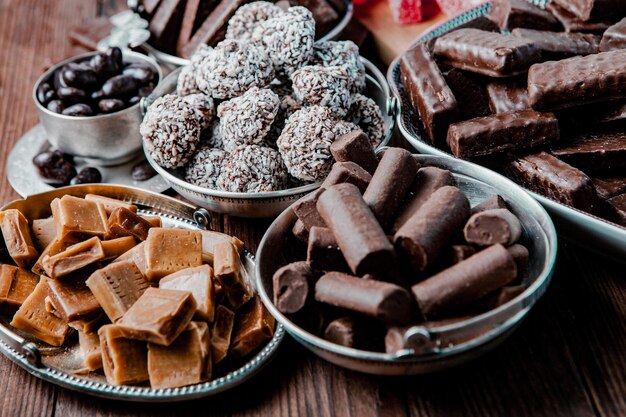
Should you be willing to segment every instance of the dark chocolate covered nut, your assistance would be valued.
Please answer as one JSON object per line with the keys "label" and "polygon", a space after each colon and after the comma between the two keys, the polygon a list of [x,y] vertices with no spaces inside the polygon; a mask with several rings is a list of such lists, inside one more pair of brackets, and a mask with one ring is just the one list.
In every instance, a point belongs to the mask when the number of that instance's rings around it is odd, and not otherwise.
{"label": "dark chocolate covered nut", "polygon": [[421,167],[418,171],[404,203],[397,216],[391,231],[394,233],[426,202],[436,190],[446,185],[455,186],[456,182],[450,171],[434,167]]}
{"label": "dark chocolate covered nut", "polygon": [[455,233],[461,229],[470,215],[470,204],[466,197],[458,188],[450,186],[444,186],[435,191],[432,195],[404,224],[394,235],[394,241],[397,251],[414,272],[420,272],[433,263],[444,247],[448,243]]}
{"label": "dark chocolate covered nut", "polygon": [[65,106],[62,100],[55,99],[57,100],[52,100],[47,104],[46,108],[51,111],[55,113],[61,114],[65,108]]}
{"label": "dark chocolate covered nut", "polygon": [[138,163],[132,167],[131,172],[131,176],[133,180],[140,181],[144,181],[150,179],[156,175],[156,171],[152,167],[147,160]]}
{"label": "dark chocolate covered nut", "polygon": [[408,322],[411,318],[411,298],[408,292],[403,288],[390,283],[373,280],[365,280],[346,274],[338,272],[330,272],[320,277],[315,286],[315,299],[320,302],[343,308],[376,318],[386,322],[402,324]]}
{"label": "dark chocolate covered nut", "polygon": [[495,209],[507,209],[507,205],[503,198],[499,194],[489,198],[472,208],[472,214],[478,213],[483,211]]}
{"label": "dark chocolate covered nut", "polygon": [[125,103],[121,100],[117,99],[103,99],[98,102],[98,108],[104,113],[111,113],[122,109],[125,107]]}
{"label": "dark chocolate covered nut", "polygon": [[84,88],[88,88],[94,85],[98,82],[98,78],[96,74],[88,63],[71,63],[64,66],[61,70],[61,76],[66,85],[83,89]]}
{"label": "dark chocolate covered nut", "polygon": [[352,162],[357,164],[371,174],[375,174],[374,173],[378,164],[378,159],[375,154],[373,147],[369,139],[362,130],[357,129],[340,137],[330,145],[330,150],[332,155],[337,162]]}
{"label": "dark chocolate covered nut", "polygon": [[313,281],[313,273],[308,263],[304,261],[299,261],[284,266],[276,271],[273,276],[274,305],[283,313],[295,313],[301,310],[305,306],[309,293],[309,286]]}
{"label": "dark chocolate covered nut", "polygon": [[84,100],[86,98],[86,94],[84,90],[74,87],[62,87],[57,90],[57,94],[60,99],[64,101],[69,103],[73,103]]}
{"label": "dark chocolate covered nut", "polygon": [[526,83],[526,77],[494,81],[488,84],[486,88],[489,101],[489,105],[492,112],[497,113],[502,113],[519,110],[529,109],[530,107]]}
{"label": "dark chocolate covered nut", "polygon": [[46,182],[57,185],[65,185],[69,183],[71,179],[76,175],[76,171],[72,163],[68,161],[64,154],[59,151],[45,151],[36,155],[33,159],[33,163],[38,169],[40,175]]}
{"label": "dark chocolate covered nut", "polygon": [[347,347],[355,347],[355,341],[356,321],[353,317],[344,317],[331,321],[326,328],[324,332],[324,338],[329,341],[336,344]]}
{"label": "dark chocolate covered nut", "polygon": [[519,274],[526,269],[529,259],[529,253],[528,249],[524,246],[520,244],[515,244],[507,248],[507,249],[513,258],[517,266],[518,272]]}
{"label": "dark chocolate covered nut", "polygon": [[143,64],[138,63],[134,64],[131,64],[125,67],[122,72],[122,75],[127,75],[135,79],[141,84],[145,84],[153,80],[156,74],[155,70],[151,66]]}
{"label": "dark chocolate covered nut", "polygon": [[611,51],[609,50],[626,49],[626,17],[620,21],[607,29],[604,33],[600,42],[599,49],[602,52]]}
{"label": "dark chocolate covered nut", "polygon": [[49,83],[41,83],[37,88],[36,95],[38,100],[42,105],[46,106],[50,101],[56,97],[56,93]]}
{"label": "dark chocolate covered nut", "polygon": [[505,246],[509,246],[515,243],[520,238],[522,231],[522,227],[518,218],[511,212],[507,209],[492,209],[473,214],[467,222],[464,228],[464,234],[465,240],[469,243],[484,246],[488,246],[499,243]]}
{"label": "dark chocolate covered nut", "polygon": [[313,226],[324,227],[327,225],[326,224],[320,215],[317,208],[317,202],[320,196],[326,190],[321,188],[304,197],[294,204],[292,209],[298,218],[302,223],[308,232]]}
{"label": "dark chocolate covered nut", "polygon": [[508,284],[517,277],[517,268],[512,256],[503,245],[496,244],[445,270],[413,286],[412,291],[422,314],[426,317],[456,309],[477,300],[486,295]]}
{"label": "dark chocolate covered nut", "polygon": [[315,226],[309,231],[307,253],[307,260],[313,269],[327,271],[349,271],[349,268],[333,234],[328,228]]}
{"label": "dark chocolate covered nut", "polygon": [[108,79],[102,86],[100,91],[101,91],[104,97],[118,97],[130,94],[134,92],[138,89],[139,85],[138,81],[130,75],[118,75]]}
{"label": "dark chocolate covered nut", "polygon": [[372,176],[365,169],[353,162],[347,161],[349,162],[336,162],[334,163],[330,172],[320,187],[325,188],[336,184],[345,183],[351,183],[357,186],[361,192],[364,192],[370,183]]}
{"label": "dark chocolate covered nut", "polygon": [[586,55],[598,53],[600,40],[599,36],[591,34],[542,31],[544,30],[522,29],[513,29],[512,35],[533,41],[542,51],[543,61],[562,59],[578,55]]}
{"label": "dark chocolate covered nut", "polygon": [[317,203],[317,208],[322,218],[331,230],[345,258],[353,273],[360,276],[370,273],[379,276],[385,276],[389,274],[389,268],[395,264],[395,255],[393,247],[374,215],[363,199],[357,187],[346,183],[332,186],[322,193]]}
{"label": "dark chocolate covered nut", "polygon": [[94,167],[83,167],[78,173],[71,181],[71,185],[94,183],[98,183],[102,182],[102,175],[98,169]]}
{"label": "dark chocolate covered nut", "polygon": [[105,53],[107,60],[106,64],[107,68],[107,74],[117,74],[121,71],[123,64],[123,55],[121,49],[118,47],[110,47]]}
{"label": "dark chocolate covered nut", "polygon": [[77,103],[63,110],[62,113],[63,115],[79,117],[85,117],[94,115],[93,109],[89,105],[82,103]]}
{"label": "dark chocolate covered nut", "polygon": [[419,169],[419,165],[409,151],[399,148],[390,148],[384,154],[363,196],[364,200],[371,209],[376,218],[383,227],[386,227],[392,220],[410,188]]}

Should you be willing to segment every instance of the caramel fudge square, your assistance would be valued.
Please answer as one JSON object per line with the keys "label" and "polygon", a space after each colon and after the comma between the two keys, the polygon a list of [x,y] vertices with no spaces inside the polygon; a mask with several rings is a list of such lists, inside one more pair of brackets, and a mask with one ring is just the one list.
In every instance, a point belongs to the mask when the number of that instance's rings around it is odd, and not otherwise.
{"label": "caramel fudge square", "polygon": [[153,228],[149,230],[145,248],[146,266],[146,276],[149,281],[157,281],[169,274],[188,268],[202,265],[202,238],[200,232],[190,230]]}

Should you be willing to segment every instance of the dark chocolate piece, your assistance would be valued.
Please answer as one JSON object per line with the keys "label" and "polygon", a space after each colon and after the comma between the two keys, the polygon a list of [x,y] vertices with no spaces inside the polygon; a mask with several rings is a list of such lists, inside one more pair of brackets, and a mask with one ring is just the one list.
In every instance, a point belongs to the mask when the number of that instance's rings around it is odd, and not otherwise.
{"label": "dark chocolate piece", "polygon": [[412,291],[422,314],[426,317],[436,314],[456,309],[477,300],[493,291],[506,285],[517,277],[517,268],[512,256],[502,245],[496,244],[445,270],[413,286]]}
{"label": "dark chocolate piece", "polygon": [[609,177],[596,177],[591,179],[594,185],[598,195],[601,199],[605,200],[615,196],[626,192],[626,176],[614,176]]}
{"label": "dark chocolate piece", "polygon": [[368,186],[372,178],[372,175],[356,163],[352,162],[338,162],[334,163],[330,172],[322,184],[320,188],[326,188],[333,185],[343,183],[350,183],[356,185],[362,193],[364,192]]}
{"label": "dark chocolate piece", "polygon": [[495,81],[488,84],[486,89],[488,97],[490,109],[495,113],[503,113],[513,111],[528,109],[530,108],[528,95],[525,77],[521,79],[515,79]]}
{"label": "dark chocolate piece", "polygon": [[181,25],[185,7],[186,0],[161,0],[161,4],[158,8],[150,23],[149,29],[151,34],[151,43],[159,49],[165,52],[175,52],[179,32]]}
{"label": "dark chocolate piece", "polygon": [[321,277],[317,282],[315,288],[315,299],[319,302],[325,303],[377,318],[383,321],[402,324],[408,322],[411,318],[411,299],[409,293],[403,288],[390,283],[373,280],[365,280],[346,274],[338,272],[329,272]]}
{"label": "dark chocolate piece", "polygon": [[598,53],[600,37],[596,35],[581,33],[554,32],[529,29],[513,29],[512,35],[533,41],[542,51],[542,56],[544,61],[551,60],[558,60],[578,55],[586,55]]}
{"label": "dark chocolate piece", "polygon": [[610,26],[610,23],[603,21],[584,21],[579,18],[553,1],[548,1],[545,8],[556,17],[563,26],[566,32],[583,32],[601,34]]}
{"label": "dark chocolate piece", "polygon": [[307,260],[313,269],[327,271],[348,271],[350,270],[332,232],[328,228],[314,227],[310,229],[307,252]]}
{"label": "dark chocolate piece", "polygon": [[626,17],[620,21],[607,29],[604,33],[600,42],[599,49],[602,52],[611,51],[609,50],[626,49]]}
{"label": "dark chocolate piece", "polygon": [[326,227],[326,224],[319,214],[316,206],[320,195],[326,190],[321,188],[304,197],[294,204],[292,209],[298,218],[302,223],[308,232],[313,226]]}
{"label": "dark chocolate piece", "polygon": [[329,341],[336,344],[347,347],[354,347],[355,343],[356,320],[352,317],[347,316],[334,320],[328,324],[324,332],[324,338]]}
{"label": "dark chocolate piece", "polygon": [[485,116],[491,113],[489,106],[489,102],[486,91],[485,81],[477,75],[454,68],[444,73],[445,78],[447,82],[458,102],[462,115],[466,118],[471,118]]}
{"label": "dark chocolate piece", "polygon": [[507,209],[501,208],[499,209],[486,210],[472,215],[464,227],[464,234],[465,240],[469,243],[483,246],[487,246],[499,243],[505,246],[509,246],[515,243],[520,238],[522,231],[522,227],[518,218],[511,212]]}
{"label": "dark chocolate piece", "polygon": [[529,28],[543,30],[558,31],[562,29],[560,22],[549,12],[525,0],[497,0],[492,2],[492,8],[489,17],[493,19],[501,28],[511,30],[515,28]]}
{"label": "dark chocolate piece", "polygon": [[608,199],[607,202],[610,206],[613,212],[612,220],[621,225],[626,227],[626,194],[622,194],[615,197]]}
{"label": "dark chocolate piece", "polygon": [[400,63],[402,83],[406,89],[413,109],[418,112],[427,136],[432,143],[443,143],[449,124],[459,119],[459,107],[456,99],[428,48],[428,44],[419,44],[403,54]]}
{"label": "dark chocolate piece", "polygon": [[587,21],[595,19],[613,18],[615,16],[623,16],[626,12],[626,4],[621,0],[553,0],[550,2],[562,7],[582,21]]}
{"label": "dark chocolate piece", "polygon": [[359,165],[371,174],[375,172],[378,162],[374,149],[369,139],[362,130],[358,129],[340,137],[330,145],[330,151],[336,162],[353,162]]}
{"label": "dark chocolate piece", "polygon": [[461,158],[471,158],[479,156],[493,154],[509,150],[528,148],[558,140],[559,136],[558,122],[552,113],[541,113],[531,110],[521,110],[492,115],[452,124],[448,131],[447,142],[454,156]]}
{"label": "dark chocolate piece", "polygon": [[444,186],[448,185],[452,186],[456,185],[456,181],[450,171],[434,167],[423,167],[418,170],[406,200],[398,214],[391,230],[394,233],[426,202],[436,190]]}
{"label": "dark chocolate piece", "polygon": [[275,272],[273,277],[274,304],[281,313],[295,313],[301,310],[305,306],[309,293],[309,284],[313,282],[313,273],[308,263],[304,261],[300,261],[291,263],[282,267]]}
{"label": "dark chocolate piece", "polygon": [[458,188],[450,186],[444,186],[435,191],[429,199],[406,222],[394,235],[394,243],[398,252],[414,272],[420,272],[433,263],[453,235],[461,229],[470,215],[470,205],[468,199]]}
{"label": "dark chocolate piece", "polygon": [[393,218],[410,188],[419,169],[419,165],[409,151],[399,148],[389,148],[383,155],[377,169],[372,178],[368,187],[363,195],[364,200],[370,208],[382,227],[386,227]]}
{"label": "dark chocolate piece", "polygon": [[472,29],[460,29],[441,36],[435,43],[434,54],[444,63],[453,67],[493,77],[506,77],[525,73],[531,65],[541,61],[541,51],[533,42],[508,35]]}
{"label": "dark chocolate piece", "polygon": [[499,194],[485,200],[479,204],[472,208],[472,214],[478,213],[486,210],[497,209],[506,209],[507,207],[506,203],[503,198]]}
{"label": "dark chocolate piece", "polygon": [[369,273],[382,276],[388,275],[390,267],[395,264],[395,255],[393,247],[372,212],[363,199],[357,187],[351,184],[340,184],[329,188],[320,197],[316,206],[320,214],[333,233],[344,256],[353,273],[360,276]]}
{"label": "dark chocolate piece", "polygon": [[626,168],[626,134],[621,131],[616,131],[612,132],[589,132],[581,134],[573,139],[568,144],[551,150],[552,154],[561,160],[586,172],[590,172],[613,171]]}
{"label": "dark chocolate piece", "polygon": [[545,152],[540,152],[514,159],[506,167],[507,174],[519,184],[532,191],[552,199],[587,212],[593,212],[596,205],[597,196],[591,179],[581,171]]}

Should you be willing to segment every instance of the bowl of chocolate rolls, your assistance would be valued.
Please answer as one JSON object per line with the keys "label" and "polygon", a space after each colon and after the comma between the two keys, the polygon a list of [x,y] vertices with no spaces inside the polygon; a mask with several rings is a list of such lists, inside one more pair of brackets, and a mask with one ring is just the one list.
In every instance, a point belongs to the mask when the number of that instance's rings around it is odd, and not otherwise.
{"label": "bowl of chocolate rolls", "polygon": [[450,367],[481,355],[501,342],[516,328],[547,288],[553,271],[557,247],[557,237],[551,220],[541,205],[511,181],[485,168],[463,161],[435,156],[415,155],[401,148],[385,148],[380,159],[363,145],[364,139],[354,135],[332,146],[336,162],[324,186],[295,203],[274,221],[264,236],[257,253],[256,276],[260,296],[271,313],[297,341],[317,355],[339,366],[372,374],[393,375],[426,373]]}
{"label": "bowl of chocolate rolls", "polygon": [[[577,242],[593,241],[593,248],[621,260],[626,254],[626,136],[624,128],[626,122],[626,3],[554,0],[549,2],[499,0],[486,3],[425,32],[413,45],[390,65],[387,76],[393,92],[399,103],[398,124],[403,135],[418,152],[470,160],[507,176],[527,190],[546,207],[563,233]],[[580,235],[591,236],[592,240],[580,239]]]}

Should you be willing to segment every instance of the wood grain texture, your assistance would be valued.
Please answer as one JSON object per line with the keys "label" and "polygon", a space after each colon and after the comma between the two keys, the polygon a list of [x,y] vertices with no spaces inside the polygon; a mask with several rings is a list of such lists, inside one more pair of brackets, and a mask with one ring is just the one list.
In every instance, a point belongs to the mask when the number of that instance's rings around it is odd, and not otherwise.
{"label": "wood grain texture", "polygon": [[[370,376],[338,368],[317,358],[288,338],[280,350],[280,354],[262,373],[240,387],[217,397],[179,404],[135,404],[94,398],[57,387],[34,378],[0,354],[0,417],[29,416],[177,416],[344,417],[452,417],[622,416],[626,415],[626,277],[624,266],[572,245],[561,243],[556,272],[549,290],[512,336],[491,352],[465,365],[432,375],[393,378]],[[74,53],[67,40],[67,28],[96,16],[98,6],[95,0],[0,0],[0,193],[0,202],[17,198],[5,178],[5,161],[12,146],[38,119],[30,97],[33,83],[45,67]],[[240,236],[254,252],[269,222],[265,220],[249,221],[213,214],[211,228]],[[116,11],[120,3],[105,1],[106,7]],[[407,28],[403,38],[414,37]],[[394,28],[393,34],[403,30]]]}

